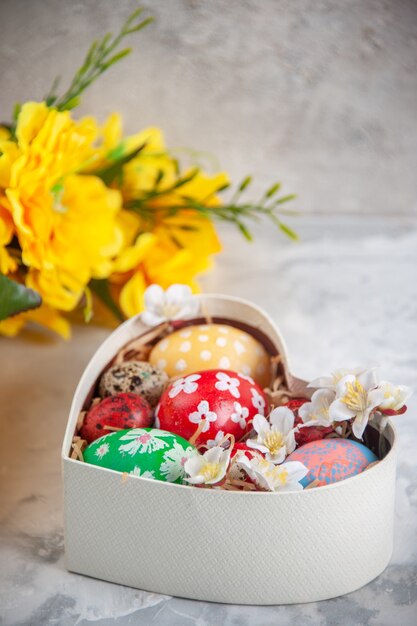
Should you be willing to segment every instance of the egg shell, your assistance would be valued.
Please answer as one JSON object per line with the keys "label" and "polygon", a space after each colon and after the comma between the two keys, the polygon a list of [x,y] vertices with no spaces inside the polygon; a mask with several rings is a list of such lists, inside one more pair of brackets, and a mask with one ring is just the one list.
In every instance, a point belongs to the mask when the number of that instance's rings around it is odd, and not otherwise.
{"label": "egg shell", "polygon": [[126,429],[105,435],[91,443],[83,452],[84,462],[122,472],[126,472],[140,477],[182,484],[185,474],[184,466],[189,457],[197,453],[197,449],[187,441],[176,435],[159,429],[142,428],[138,429]]}
{"label": "egg shell", "polygon": [[306,444],[297,449],[288,456],[286,461],[298,461],[302,463],[309,469],[309,473],[300,481],[304,488],[316,479],[318,486],[328,485],[348,478],[364,471],[369,464],[378,460],[374,453],[364,445],[358,442],[347,439],[330,438],[314,441]]}
{"label": "egg shell", "polygon": [[190,439],[195,433],[201,421],[206,419],[204,428],[196,440],[196,445],[200,445],[215,439],[217,433],[221,431],[225,434],[233,434],[237,441],[251,430],[253,417],[258,413],[265,414],[267,407],[267,400],[262,390],[251,378],[229,370],[214,369],[201,371],[173,381],[167,388],[162,396],[155,413],[157,426],[178,434],[186,439]]}
{"label": "egg shell", "polygon": [[[236,443],[233,448],[231,455],[231,461],[236,457],[246,456],[250,460],[257,456],[264,457],[264,455],[259,451],[249,447],[246,443]],[[250,483],[254,482],[249,478],[248,474],[235,463],[232,463],[230,469],[228,473],[228,478],[232,480],[238,480]]]}
{"label": "egg shell", "polygon": [[80,437],[90,443],[110,431],[104,427],[109,426],[113,428],[126,429],[145,427],[150,427],[153,420],[152,409],[149,403],[139,395],[131,393],[121,393],[116,395],[107,397],[91,407],[85,416],[80,432]]}
{"label": "egg shell", "polygon": [[99,392],[101,397],[104,397],[121,393],[135,393],[145,398],[153,408],[156,405],[168,381],[168,377],[165,372],[149,363],[144,361],[127,361],[120,364],[113,365],[102,375],[99,385]]}
{"label": "egg shell", "polygon": [[218,324],[207,324],[187,327],[176,331],[159,341],[150,353],[149,361],[164,370],[171,377],[190,374],[205,369],[214,369],[218,368],[230,370],[251,376],[262,387],[268,386],[270,382],[270,358],[264,347],[248,333],[228,325]]}
{"label": "egg shell", "polygon": [[[313,441],[322,439],[335,430],[331,427],[309,426],[301,429],[295,433],[295,439],[298,447]],[[294,412],[295,418],[294,425],[297,426],[304,423],[298,414],[298,409],[309,400],[304,398],[293,398],[283,406],[286,406]]]}

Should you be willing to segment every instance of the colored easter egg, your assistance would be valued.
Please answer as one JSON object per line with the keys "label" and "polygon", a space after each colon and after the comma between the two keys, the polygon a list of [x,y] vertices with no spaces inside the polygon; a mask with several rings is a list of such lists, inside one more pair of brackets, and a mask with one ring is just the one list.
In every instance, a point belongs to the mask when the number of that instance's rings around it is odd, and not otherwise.
{"label": "colored easter egg", "polygon": [[[116,395],[107,397],[92,406],[85,416],[79,435],[89,443],[108,433],[112,428],[117,429],[127,429],[145,427],[150,427],[153,420],[152,409],[149,403],[139,395],[131,393],[121,393]],[[111,428],[106,430],[106,426]]]}
{"label": "colored easter egg", "polygon": [[[335,430],[331,427],[313,426],[302,428],[295,433],[295,439],[298,446],[302,446],[309,442],[322,439]],[[284,406],[286,406],[294,412],[295,418],[294,424],[297,426],[304,423],[298,414],[298,409],[309,400],[304,398],[293,398],[287,402]]]}
{"label": "colored easter egg", "polygon": [[128,361],[110,367],[101,377],[99,385],[99,392],[101,397],[109,396],[121,393],[135,393],[145,398],[151,406],[155,406],[159,400],[168,380],[167,374],[162,370],[145,361]]}
{"label": "colored easter egg", "polygon": [[185,474],[184,464],[189,458],[198,452],[188,441],[172,433],[157,429],[145,428],[135,428],[111,433],[100,438],[91,443],[83,452],[85,462],[121,472],[126,472],[140,477],[182,484]]}
{"label": "colored easter egg", "polygon": [[207,324],[187,327],[176,331],[159,341],[153,349],[149,358],[150,362],[167,372],[169,377],[182,376],[205,369],[214,369],[219,368],[234,371],[251,376],[262,388],[270,384],[270,360],[268,354],[263,346],[249,334],[231,326],[219,324]]}
{"label": "colored easter egg", "polygon": [[173,381],[167,388],[162,396],[155,413],[157,426],[189,439],[195,434],[197,428],[202,428],[196,441],[197,445],[203,444],[210,440],[215,440],[220,430],[224,435],[232,433],[237,441],[251,430],[253,417],[258,413],[265,414],[267,406],[266,398],[262,390],[250,377],[228,370],[213,369],[197,372]]}
{"label": "colored easter egg", "polygon": [[349,439],[330,438],[310,442],[298,448],[287,457],[286,461],[298,461],[303,463],[310,471],[301,482],[304,488],[314,480],[318,481],[318,486],[328,485],[348,478],[364,471],[369,464],[378,460],[374,453],[364,445],[358,442]]}

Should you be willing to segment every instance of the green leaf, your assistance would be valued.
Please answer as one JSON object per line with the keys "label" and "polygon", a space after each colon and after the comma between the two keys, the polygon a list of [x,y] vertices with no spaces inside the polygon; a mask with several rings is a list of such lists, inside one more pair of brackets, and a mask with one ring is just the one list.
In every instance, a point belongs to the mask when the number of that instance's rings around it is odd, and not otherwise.
{"label": "green leaf", "polygon": [[296,194],[289,194],[291,195],[284,196],[276,201],[275,202],[274,204],[277,205],[285,203],[292,200],[296,198]]}
{"label": "green leaf", "polygon": [[298,234],[287,225],[281,222],[280,221],[279,226],[279,227],[283,233],[284,233],[290,238],[295,241],[299,240]]}
{"label": "green leaf", "polygon": [[269,188],[265,194],[265,198],[269,198],[276,194],[277,192],[281,187],[281,183],[276,183]]}
{"label": "green leaf", "polygon": [[103,72],[113,65],[114,64],[128,55],[132,52],[132,48],[127,48],[112,56],[106,63],[102,64],[99,66],[101,71]]}
{"label": "green leaf", "polygon": [[36,292],[10,279],[4,275],[0,273],[0,320],[3,320],[9,317],[28,310],[40,307],[42,303],[41,296]]}
{"label": "green leaf", "polygon": [[113,298],[110,291],[109,286],[107,279],[92,279],[89,284],[91,291],[96,294],[105,305],[113,314],[119,321],[123,322],[125,319],[121,311],[116,303]]}
{"label": "green leaf", "polygon": [[238,221],[237,224],[239,229],[245,238],[249,241],[253,241],[253,238],[251,234],[247,228],[243,223]]}
{"label": "green leaf", "polygon": [[117,179],[121,181],[123,173],[123,166],[134,158],[143,150],[146,145],[146,142],[138,148],[123,156],[117,161],[108,166],[101,169],[93,172],[93,174],[101,178],[104,183],[108,186],[115,180]]}
{"label": "green leaf", "polygon": [[20,103],[16,103],[14,106],[13,113],[12,117],[14,122],[17,122],[22,106],[22,104]]}
{"label": "green leaf", "polygon": [[239,192],[243,192],[250,184],[252,181],[252,176],[247,176],[242,182],[239,187],[238,190]]}

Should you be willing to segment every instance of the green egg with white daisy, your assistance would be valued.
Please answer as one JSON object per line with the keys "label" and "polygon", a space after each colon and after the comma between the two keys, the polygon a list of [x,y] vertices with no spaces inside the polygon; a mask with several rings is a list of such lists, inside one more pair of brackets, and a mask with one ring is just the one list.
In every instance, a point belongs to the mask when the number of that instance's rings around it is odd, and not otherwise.
{"label": "green egg with white daisy", "polygon": [[195,447],[182,437],[166,431],[154,428],[137,428],[113,432],[103,436],[93,442],[85,449],[83,454],[85,462],[91,464],[140,477],[180,484],[184,483],[186,461],[198,453]]}

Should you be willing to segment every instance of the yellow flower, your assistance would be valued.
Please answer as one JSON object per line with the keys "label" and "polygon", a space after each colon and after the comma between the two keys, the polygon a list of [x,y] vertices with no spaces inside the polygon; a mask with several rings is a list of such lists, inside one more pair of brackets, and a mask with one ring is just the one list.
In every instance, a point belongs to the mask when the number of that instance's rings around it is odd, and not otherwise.
{"label": "yellow flower", "polygon": [[52,308],[42,304],[40,308],[25,312],[14,316],[0,322],[0,334],[5,336],[12,337],[16,336],[28,322],[33,322],[57,333],[65,339],[70,338],[70,325],[68,321]]}

